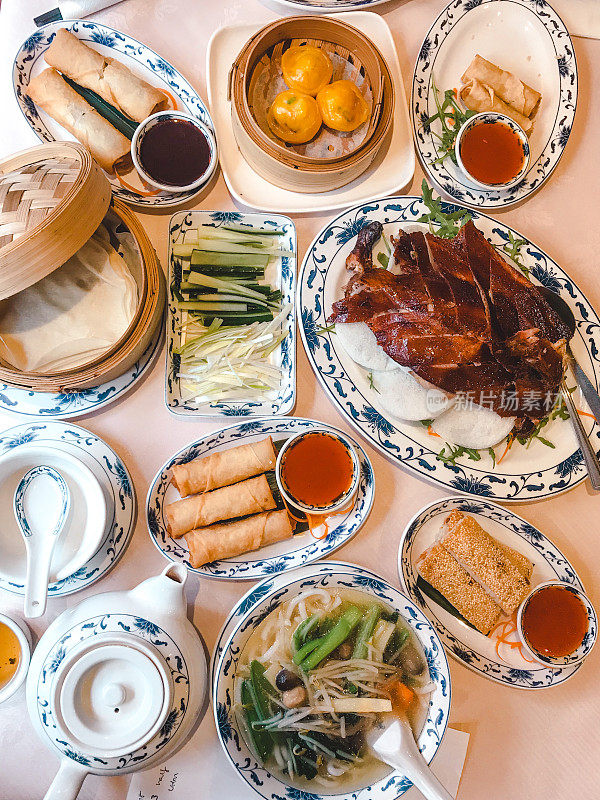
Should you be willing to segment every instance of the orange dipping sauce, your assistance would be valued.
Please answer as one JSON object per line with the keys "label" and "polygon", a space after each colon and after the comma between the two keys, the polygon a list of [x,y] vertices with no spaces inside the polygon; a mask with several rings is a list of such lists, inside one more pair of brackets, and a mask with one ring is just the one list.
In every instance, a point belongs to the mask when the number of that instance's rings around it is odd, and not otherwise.
{"label": "orange dipping sauce", "polygon": [[323,432],[315,432],[307,434],[289,447],[282,460],[281,476],[290,496],[308,506],[323,508],[333,505],[345,495],[351,487],[353,478],[353,461],[345,446],[336,438]]}
{"label": "orange dipping sauce", "polygon": [[16,672],[20,663],[21,651],[21,647],[17,636],[9,626],[0,621],[0,688],[6,685],[12,678]]}
{"label": "orange dipping sauce", "polygon": [[522,144],[517,134],[507,125],[501,122],[489,123],[482,122],[471,127],[463,135],[460,146],[460,154],[464,167],[470,175],[480,182],[488,184],[501,184],[509,182],[517,176],[523,166],[525,159],[525,155]]}
{"label": "orange dipping sauce", "polygon": [[584,604],[577,595],[565,588],[558,586],[548,586],[533,595],[525,607],[522,617],[522,628],[528,643],[533,650],[544,656],[560,658],[571,654],[580,646],[588,628],[588,618]]}

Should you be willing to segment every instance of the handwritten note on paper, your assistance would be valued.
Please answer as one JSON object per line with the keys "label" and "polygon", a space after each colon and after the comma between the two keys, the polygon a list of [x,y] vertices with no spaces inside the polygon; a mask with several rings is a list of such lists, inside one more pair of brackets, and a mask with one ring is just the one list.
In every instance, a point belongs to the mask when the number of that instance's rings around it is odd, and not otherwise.
{"label": "handwritten note on paper", "polygon": [[[217,788],[221,796],[240,800],[252,800],[257,797],[251,788],[243,786],[235,772],[220,751],[212,752],[216,745],[213,728],[205,722],[183,749],[162,765],[146,771],[133,774],[126,800],[196,800],[201,797],[213,797]],[[431,768],[451,794],[455,798],[464,765],[469,737],[467,733],[449,728]],[[403,796],[403,800],[422,800],[422,796],[414,786]]]}

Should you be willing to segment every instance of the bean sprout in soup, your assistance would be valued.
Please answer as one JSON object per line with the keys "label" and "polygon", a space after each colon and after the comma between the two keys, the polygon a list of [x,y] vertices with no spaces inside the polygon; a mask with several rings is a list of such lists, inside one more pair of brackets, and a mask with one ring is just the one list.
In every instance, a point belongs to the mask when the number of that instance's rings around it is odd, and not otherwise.
{"label": "bean sprout in soup", "polygon": [[433,687],[424,653],[416,637],[397,612],[384,603],[361,591],[316,589],[302,592],[273,611],[261,622],[249,638],[239,662],[235,688],[236,712],[245,741],[258,760],[284,783],[323,794],[352,791],[372,784],[390,772],[390,768],[371,755],[365,743],[366,734],[384,714],[406,714],[416,736],[420,734],[427,716],[428,700]]}

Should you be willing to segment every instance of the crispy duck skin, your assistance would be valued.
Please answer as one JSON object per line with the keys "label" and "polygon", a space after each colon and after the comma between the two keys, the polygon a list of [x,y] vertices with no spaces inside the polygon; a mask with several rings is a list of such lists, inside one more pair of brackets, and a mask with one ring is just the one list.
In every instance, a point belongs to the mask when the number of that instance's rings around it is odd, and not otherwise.
{"label": "crispy duck skin", "polygon": [[562,376],[565,348],[570,332],[534,285],[499,255],[472,222],[467,222],[454,240],[443,239],[429,233],[400,233],[394,242],[394,272],[374,267],[372,259],[373,246],[381,234],[381,223],[369,223],[359,232],[356,244],[345,265],[353,274],[345,289],[345,297],[333,304],[330,322],[366,322],[387,354],[401,365],[412,369],[419,378],[448,393],[466,392],[476,402],[494,408],[501,416],[519,416],[519,426],[523,427],[525,420],[538,419],[548,412],[548,396],[556,394]]}

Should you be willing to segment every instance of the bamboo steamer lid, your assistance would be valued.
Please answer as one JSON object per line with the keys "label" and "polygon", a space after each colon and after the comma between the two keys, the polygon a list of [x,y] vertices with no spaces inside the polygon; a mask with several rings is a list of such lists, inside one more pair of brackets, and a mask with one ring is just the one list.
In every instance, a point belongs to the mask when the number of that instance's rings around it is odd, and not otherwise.
{"label": "bamboo steamer lid", "polygon": [[45,277],[63,264],[87,242],[102,221],[108,209],[112,193],[108,179],[83,145],[73,142],[53,142],[28,149],[0,161],[0,301],[27,288]]}

